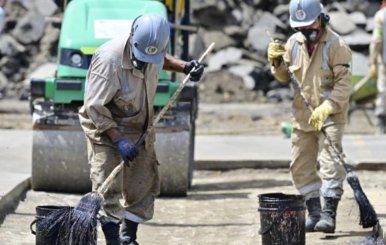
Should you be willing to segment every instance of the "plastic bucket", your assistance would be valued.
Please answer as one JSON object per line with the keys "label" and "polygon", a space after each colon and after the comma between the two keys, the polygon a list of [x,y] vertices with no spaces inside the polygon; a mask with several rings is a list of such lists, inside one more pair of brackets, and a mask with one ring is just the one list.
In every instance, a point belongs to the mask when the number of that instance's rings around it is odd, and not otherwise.
{"label": "plastic bucket", "polygon": [[[56,244],[56,239],[59,235],[54,232],[48,236],[46,234],[45,236],[41,226],[41,221],[42,223],[43,219],[50,215],[52,212],[57,211],[64,208],[71,208],[73,207],[65,206],[37,206],[36,209],[36,214],[35,219],[30,225],[30,227],[31,233],[35,235],[35,237],[36,245],[41,245]],[[36,228],[36,232],[33,228],[34,224]]]}
{"label": "plastic bucket", "polygon": [[261,229],[260,227],[259,233],[262,237],[262,245],[305,245],[305,204],[304,197],[300,195],[289,195],[281,193],[268,193],[266,194],[262,194],[258,196],[259,200],[259,206]]}

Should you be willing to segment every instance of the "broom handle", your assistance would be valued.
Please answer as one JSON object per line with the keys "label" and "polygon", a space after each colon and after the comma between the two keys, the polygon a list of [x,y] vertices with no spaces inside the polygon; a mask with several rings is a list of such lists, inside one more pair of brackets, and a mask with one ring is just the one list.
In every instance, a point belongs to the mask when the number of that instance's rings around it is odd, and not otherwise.
{"label": "broom handle", "polygon": [[[288,65],[285,61],[281,55],[281,60],[284,65],[285,69],[289,75],[290,77],[290,81],[296,91],[298,91],[302,98],[302,99],[309,110],[313,113],[314,109],[309,102],[302,90],[300,84],[297,80],[293,72],[289,69]],[[324,128],[322,128],[321,131],[325,137],[329,145],[333,150],[337,157],[340,163],[345,169],[347,173],[353,172],[352,171],[351,167],[345,162],[344,158],[339,150],[336,148],[331,139]],[[275,41],[274,40],[270,32],[266,28],[266,33],[269,38],[270,38],[273,43]]]}
{"label": "broom handle", "polygon": [[[325,128],[322,127],[321,131],[325,137],[329,145],[333,150],[341,164],[345,169],[347,173],[352,172],[352,170],[345,161],[343,156],[342,155],[342,154],[336,147],[327,133]],[[313,107],[310,104],[308,100],[302,90],[299,83],[295,78],[293,72],[292,72],[288,69],[288,65],[283,61],[283,62],[291,78],[291,82],[294,88],[298,91],[302,98],[308,109],[312,112],[314,111]]]}
{"label": "broom handle", "polygon": [[[147,134],[160,120],[165,114],[170,107],[174,104],[182,90],[186,84],[188,82],[190,77],[190,73],[196,69],[194,68],[188,73],[168,102],[161,110],[153,121],[152,124],[140,138],[137,142],[136,145],[141,145],[144,141]],[[97,193],[98,193],[102,196],[104,196],[105,192],[106,192],[113,182],[113,181],[122,169],[124,165],[124,161],[121,161],[121,163],[113,169],[113,170],[99,188],[98,187]],[[200,64],[206,56],[210,53],[213,48],[215,44],[214,41],[206,50],[201,56],[198,61]]]}

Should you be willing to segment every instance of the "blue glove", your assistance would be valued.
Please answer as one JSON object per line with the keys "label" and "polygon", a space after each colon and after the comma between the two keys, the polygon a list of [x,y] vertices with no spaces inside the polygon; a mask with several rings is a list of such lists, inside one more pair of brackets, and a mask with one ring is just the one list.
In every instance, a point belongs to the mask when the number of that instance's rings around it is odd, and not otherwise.
{"label": "blue glove", "polygon": [[127,163],[128,165],[128,161],[131,161],[135,159],[135,158],[138,154],[138,149],[136,145],[131,142],[128,138],[125,138],[123,137],[114,142],[114,143],[117,147],[126,165]]}
{"label": "blue glove", "polygon": [[[184,71],[185,74],[189,74],[190,72],[190,80],[195,82],[200,80],[202,75],[204,71],[204,66],[201,64],[196,60],[191,60],[185,64]],[[193,71],[191,70],[194,69]]]}

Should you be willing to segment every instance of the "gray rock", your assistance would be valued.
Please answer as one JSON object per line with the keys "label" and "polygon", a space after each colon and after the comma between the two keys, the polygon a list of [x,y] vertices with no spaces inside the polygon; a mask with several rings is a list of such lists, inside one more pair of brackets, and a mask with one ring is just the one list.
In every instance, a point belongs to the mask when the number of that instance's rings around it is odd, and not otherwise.
{"label": "gray rock", "polygon": [[367,19],[365,15],[363,14],[365,13],[360,12],[356,11],[358,12],[354,12],[349,15],[350,19],[357,25],[364,26],[366,26],[367,23]]}
{"label": "gray rock", "polygon": [[365,29],[367,32],[372,32],[374,28],[374,23],[375,25],[374,19],[375,18],[371,17],[367,19],[367,23]]}
{"label": "gray rock", "polygon": [[273,15],[267,12],[264,12],[263,14],[250,30],[249,29],[248,35],[246,40],[246,44],[248,47],[252,47],[252,49],[259,51],[263,54],[266,50],[269,42],[270,42],[270,38],[267,34],[267,31],[271,33],[275,32],[277,27],[285,28],[287,26],[286,25]]}
{"label": "gray rock", "polygon": [[243,53],[244,52],[240,49],[232,47],[228,47],[228,48],[219,51],[212,55],[208,60],[208,66],[207,71],[216,71],[221,69],[224,65],[237,63],[241,58]]}
{"label": "gray rock", "polygon": [[245,86],[247,89],[252,90],[255,88],[255,82],[252,76],[250,76],[251,72],[254,70],[254,66],[252,62],[251,64],[247,65],[246,64],[242,65],[233,66],[229,68],[230,73],[231,73],[238,76],[242,78]]}
{"label": "gray rock", "polygon": [[216,44],[214,48],[214,50],[220,50],[226,47],[233,46],[235,46],[236,42],[235,40],[225,34],[225,32],[221,31],[213,31],[207,30],[206,32],[202,32],[202,35],[203,41],[206,47],[210,45],[210,43],[215,42]]}
{"label": "gray rock", "polygon": [[366,46],[371,42],[371,34],[359,29],[358,29],[352,33],[341,37],[351,46],[363,45]]}
{"label": "gray rock", "polygon": [[342,35],[346,35],[351,33],[355,31],[357,28],[355,24],[347,13],[343,12],[331,12],[333,13],[329,13],[330,17],[330,24],[331,28],[339,34]]}
{"label": "gray rock", "polygon": [[35,8],[42,16],[52,16],[58,9],[57,5],[51,0],[34,0]]}
{"label": "gray rock", "polygon": [[22,18],[17,24],[15,28],[12,33],[13,36],[20,42],[24,44],[28,44],[40,40],[43,35],[44,31],[45,25],[44,17],[38,13],[36,12],[30,12]]}
{"label": "gray rock", "polygon": [[2,34],[4,35],[0,35],[0,54],[8,56],[14,56],[18,54],[23,53],[26,51],[26,48],[15,40],[13,37],[7,34]]}

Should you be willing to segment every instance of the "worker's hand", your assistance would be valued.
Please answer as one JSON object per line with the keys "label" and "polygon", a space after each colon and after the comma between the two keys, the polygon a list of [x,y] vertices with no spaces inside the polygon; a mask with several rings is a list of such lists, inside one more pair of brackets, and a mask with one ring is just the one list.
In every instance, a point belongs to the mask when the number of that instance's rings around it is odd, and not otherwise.
{"label": "worker's hand", "polygon": [[372,64],[369,69],[369,74],[370,78],[374,80],[377,79],[378,74],[377,67],[375,64]]}
{"label": "worker's hand", "polygon": [[196,60],[192,60],[188,62],[187,62],[184,67],[184,72],[185,74],[189,74],[190,72],[190,80],[195,82],[200,80],[202,75],[204,71],[204,66],[201,64]]}
{"label": "worker's hand", "polygon": [[322,128],[324,124],[324,123],[330,114],[332,110],[332,108],[330,104],[326,103],[323,103],[313,111],[309,119],[308,123],[313,126],[316,130],[320,131]]}
{"label": "worker's hand", "polygon": [[267,57],[270,64],[272,64],[277,60],[281,59],[285,52],[285,48],[283,43],[279,41],[275,40],[277,41],[271,42],[269,43],[267,51]]}
{"label": "worker's hand", "polygon": [[127,138],[123,137],[114,142],[114,143],[117,147],[126,165],[129,161],[133,161],[138,154],[138,149],[135,144],[134,144]]}

